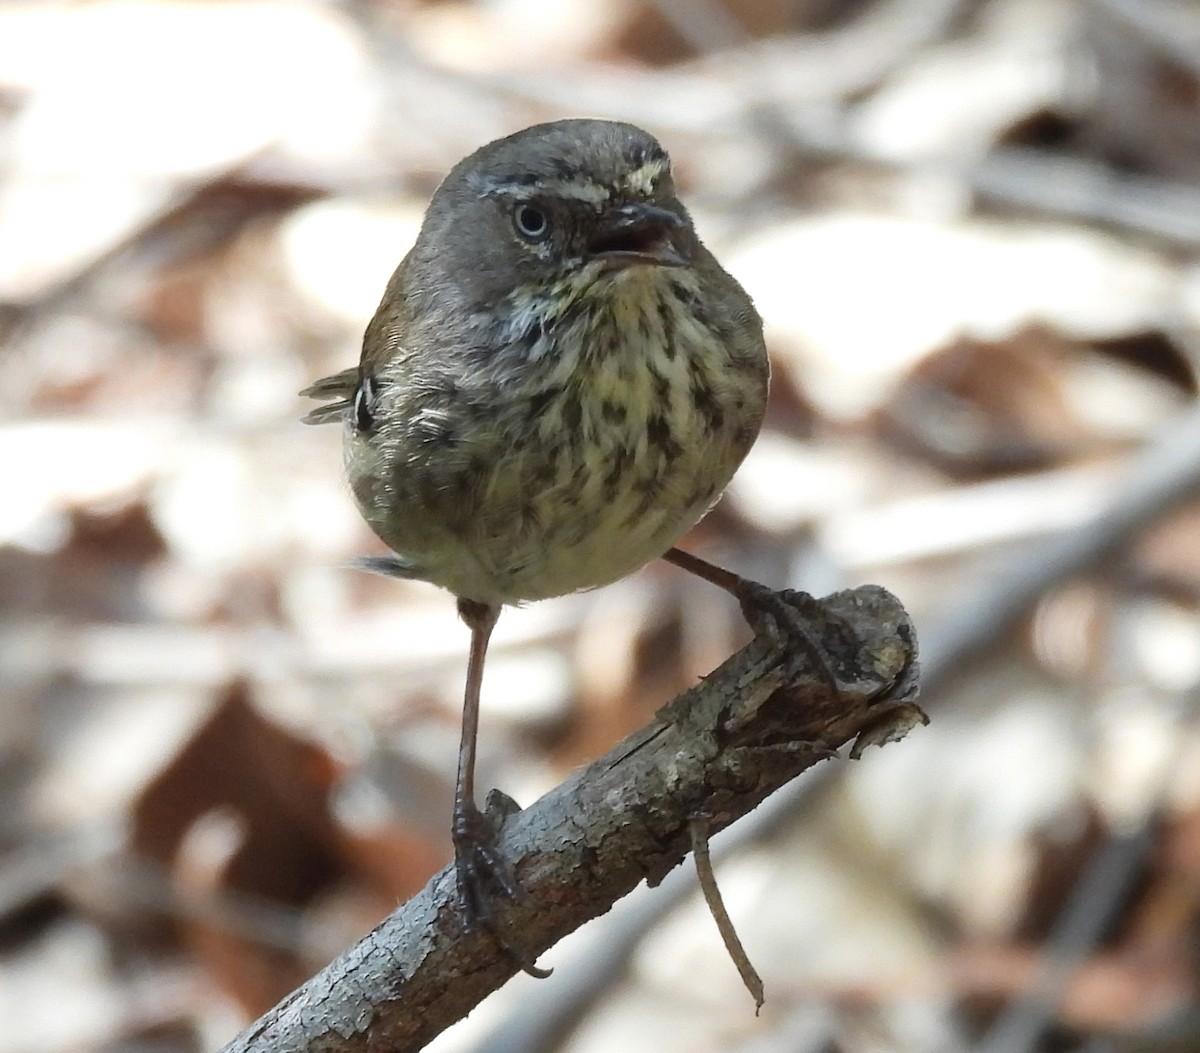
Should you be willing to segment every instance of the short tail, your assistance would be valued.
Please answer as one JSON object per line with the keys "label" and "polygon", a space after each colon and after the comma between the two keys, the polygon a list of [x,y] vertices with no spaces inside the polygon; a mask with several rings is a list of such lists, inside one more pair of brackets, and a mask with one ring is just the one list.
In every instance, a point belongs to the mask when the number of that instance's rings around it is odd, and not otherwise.
{"label": "short tail", "polygon": [[319,424],[345,421],[351,412],[355,392],[359,382],[359,368],[355,366],[319,380],[300,392],[301,396],[324,400],[328,403],[318,407],[309,412],[303,419],[304,424]]}

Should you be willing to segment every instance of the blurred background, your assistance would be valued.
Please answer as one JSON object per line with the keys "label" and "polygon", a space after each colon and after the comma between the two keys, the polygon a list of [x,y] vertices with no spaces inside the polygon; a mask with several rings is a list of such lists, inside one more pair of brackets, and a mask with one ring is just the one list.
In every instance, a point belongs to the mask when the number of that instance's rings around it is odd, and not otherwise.
{"label": "blurred background", "polygon": [[[638,122],[664,142],[703,237],[758,301],[774,361],[773,401],[765,431],[726,499],[685,544],[761,581],[819,592],[876,581],[904,599],[921,633],[931,725],[857,762],[827,761],[715,843],[724,896],[768,995],[757,1018],[696,892],[690,863],[551,951],[552,980],[519,978],[433,1044],[436,1050],[918,1053],[1200,1051],[1200,409],[1200,6],[1191,0],[383,0],[371,2],[43,0],[0,5],[0,1053],[212,1050],[371,927],[449,859],[448,820],[467,638],[445,593],[349,570],[351,557],[379,551],[345,492],[337,428],[304,428],[300,387],[356,362],[361,333],[441,174],[480,143],[539,120],[585,114]],[[730,599],[662,564],[600,591],[505,613],[486,675],[480,781],[528,802],[626,734],[748,638]]]}

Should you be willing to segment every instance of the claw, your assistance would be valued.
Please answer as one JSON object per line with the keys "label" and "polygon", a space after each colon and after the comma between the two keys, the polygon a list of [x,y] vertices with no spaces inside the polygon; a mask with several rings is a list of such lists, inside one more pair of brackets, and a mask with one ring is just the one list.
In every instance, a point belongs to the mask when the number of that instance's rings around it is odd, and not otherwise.
{"label": "claw", "polygon": [[481,922],[490,923],[494,916],[489,897],[491,893],[498,892],[509,901],[517,903],[527,899],[527,895],[516,880],[507,861],[495,846],[496,833],[488,818],[472,804],[463,804],[456,808],[453,819],[452,834],[455,851],[455,866],[459,889],[459,902],[465,925],[469,930]]}
{"label": "claw", "polygon": [[735,592],[745,619],[756,634],[772,636],[786,635],[800,646],[816,671],[835,695],[840,690],[837,678],[830,663],[828,652],[822,641],[810,624],[826,618],[824,610],[818,601],[808,593],[795,590],[775,591],[759,583],[746,579],[740,579]]}
{"label": "claw", "polygon": [[811,660],[813,666],[836,696],[840,690],[837,678],[829,662],[828,651],[822,639],[810,626],[809,622],[828,625],[831,619],[822,605],[809,594],[795,590],[775,591],[759,583],[735,574],[679,548],[670,548],[663,556],[667,561],[720,587],[736,598],[747,622],[757,635],[778,639],[782,634],[790,637]]}
{"label": "claw", "polygon": [[547,978],[553,971],[538,968],[533,959],[518,947],[504,928],[494,905],[497,894],[512,903],[528,902],[528,894],[517,881],[508,862],[496,845],[496,832],[490,818],[471,803],[460,803],[454,810],[452,835],[455,851],[455,869],[457,888],[457,901],[464,928],[468,933],[482,925],[490,929],[500,945],[526,973],[537,978]]}

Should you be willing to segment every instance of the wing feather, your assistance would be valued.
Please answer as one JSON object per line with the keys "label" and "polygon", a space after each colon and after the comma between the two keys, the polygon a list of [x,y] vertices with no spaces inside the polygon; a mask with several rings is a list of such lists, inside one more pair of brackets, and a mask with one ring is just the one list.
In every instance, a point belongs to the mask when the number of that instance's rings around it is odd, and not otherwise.
{"label": "wing feather", "polygon": [[319,380],[300,392],[300,396],[323,400],[327,400],[327,404],[311,410],[303,419],[304,424],[318,424],[340,422],[346,420],[353,406],[354,396],[359,383],[359,367],[355,366]]}

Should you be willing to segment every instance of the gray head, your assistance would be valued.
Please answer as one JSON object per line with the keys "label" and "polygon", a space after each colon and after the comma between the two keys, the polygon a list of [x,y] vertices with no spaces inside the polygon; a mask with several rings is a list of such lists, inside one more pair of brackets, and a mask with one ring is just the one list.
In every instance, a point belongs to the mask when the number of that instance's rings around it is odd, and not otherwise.
{"label": "gray head", "polygon": [[590,264],[594,277],[636,265],[687,266],[700,250],[685,210],[676,198],[668,155],[651,135],[630,124],[588,119],[574,119],[536,125],[483,146],[453,168],[432,197],[411,264],[444,273],[471,274],[476,299],[489,301],[527,283],[552,281]]}

